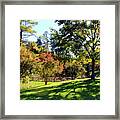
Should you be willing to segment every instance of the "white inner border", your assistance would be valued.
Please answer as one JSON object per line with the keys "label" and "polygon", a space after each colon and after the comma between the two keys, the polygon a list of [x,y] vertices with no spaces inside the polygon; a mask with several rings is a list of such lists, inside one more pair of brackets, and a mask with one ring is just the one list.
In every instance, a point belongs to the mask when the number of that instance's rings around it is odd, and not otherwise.
{"label": "white inner border", "polygon": [[[115,113],[115,5],[5,5],[5,115],[114,115]],[[96,19],[100,20],[101,24],[101,69],[100,67],[101,73],[101,84],[100,88],[101,92],[101,100],[76,100],[72,101],[62,100],[52,100],[54,101],[46,100],[25,100],[27,101],[22,100],[20,101],[20,89],[19,83],[20,79],[19,72],[20,68],[19,43],[19,19],[29,19],[34,20],[34,19],[38,20],[43,19],[74,19],[78,20],[83,19]]]}

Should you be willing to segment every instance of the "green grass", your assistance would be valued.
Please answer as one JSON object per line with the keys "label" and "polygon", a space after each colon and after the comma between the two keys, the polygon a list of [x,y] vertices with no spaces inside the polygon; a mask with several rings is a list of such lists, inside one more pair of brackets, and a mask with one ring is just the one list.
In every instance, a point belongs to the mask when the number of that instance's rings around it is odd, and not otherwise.
{"label": "green grass", "polygon": [[44,82],[34,81],[32,81],[28,84],[21,84],[20,87],[20,99],[23,100],[99,100],[100,98],[100,79],[98,79],[92,80],[87,78],[85,79],[81,79],[71,80],[60,82],[48,82],[48,84],[46,85],[44,85]]}

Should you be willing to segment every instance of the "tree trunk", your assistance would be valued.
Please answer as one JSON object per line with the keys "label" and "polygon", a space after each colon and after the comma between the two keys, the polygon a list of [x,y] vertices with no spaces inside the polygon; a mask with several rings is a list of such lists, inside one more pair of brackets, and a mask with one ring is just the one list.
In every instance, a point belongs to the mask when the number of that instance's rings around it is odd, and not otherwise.
{"label": "tree trunk", "polygon": [[95,61],[93,57],[92,60],[92,72],[91,79],[95,79],[95,75],[94,71],[95,65]]}
{"label": "tree trunk", "polygon": [[63,61],[63,75],[61,76],[66,77],[65,65],[65,63],[67,62]]}
{"label": "tree trunk", "polygon": [[92,51],[93,49],[92,53],[93,51],[92,58],[92,72],[91,79],[95,80],[93,79],[95,79],[95,75],[94,71],[95,67],[95,60],[94,56],[95,48],[94,39],[95,41],[95,35],[93,40],[93,44]]}
{"label": "tree trunk", "polygon": [[23,32],[21,28],[20,33],[20,40],[22,40],[22,32]]}
{"label": "tree trunk", "polygon": [[86,75],[89,79],[90,77],[90,67],[89,63],[85,66],[87,66],[86,68],[87,72]]}
{"label": "tree trunk", "polygon": [[47,85],[47,80],[45,80],[45,85]]}

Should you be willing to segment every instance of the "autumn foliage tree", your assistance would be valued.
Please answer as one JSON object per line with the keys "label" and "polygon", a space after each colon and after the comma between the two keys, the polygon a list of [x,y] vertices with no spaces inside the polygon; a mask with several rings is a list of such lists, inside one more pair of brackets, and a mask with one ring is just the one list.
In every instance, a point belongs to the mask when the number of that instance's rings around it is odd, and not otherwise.
{"label": "autumn foliage tree", "polygon": [[48,52],[43,52],[45,53],[38,54],[36,58],[34,59],[35,69],[36,73],[39,74],[44,81],[46,86],[47,84],[47,83],[49,80],[54,78],[54,76],[55,78],[57,73],[61,73],[63,70],[63,66],[58,60],[53,57],[52,53]]}
{"label": "autumn foliage tree", "polygon": [[21,43],[20,50],[20,76],[21,78],[25,78],[26,76],[30,76],[32,73],[33,66],[33,62],[32,62],[35,56],[36,55],[32,54],[32,52],[28,49],[24,43]]}

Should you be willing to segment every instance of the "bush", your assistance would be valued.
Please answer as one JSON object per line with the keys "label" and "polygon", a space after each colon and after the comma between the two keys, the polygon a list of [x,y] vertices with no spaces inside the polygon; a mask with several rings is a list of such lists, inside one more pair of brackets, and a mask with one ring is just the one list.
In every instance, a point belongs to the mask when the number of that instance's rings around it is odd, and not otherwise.
{"label": "bush", "polygon": [[29,76],[25,76],[25,77],[21,79],[22,84],[23,83],[27,83],[28,85],[31,79]]}

